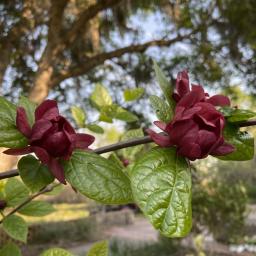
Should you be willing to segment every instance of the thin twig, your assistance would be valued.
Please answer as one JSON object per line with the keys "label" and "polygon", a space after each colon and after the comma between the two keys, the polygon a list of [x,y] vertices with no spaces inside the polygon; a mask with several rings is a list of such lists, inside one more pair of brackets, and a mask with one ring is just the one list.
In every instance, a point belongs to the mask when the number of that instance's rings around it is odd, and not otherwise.
{"label": "thin twig", "polygon": [[[101,154],[109,152],[114,151],[121,149],[135,146],[139,145],[153,142],[153,140],[149,137],[151,136],[145,136],[140,138],[136,138],[126,141],[122,141],[117,143],[102,147],[99,148],[92,151],[98,154]],[[0,180],[20,175],[17,169],[14,170],[10,170],[5,172],[0,173]],[[255,126],[256,124],[256,120],[250,120],[252,121],[247,121],[239,124],[240,127],[244,127]]]}
{"label": "thin twig", "polygon": [[5,216],[0,222],[0,224],[2,223],[4,219],[20,210],[22,208],[29,203],[34,199],[41,195],[45,193],[50,192],[56,187],[60,185],[60,183],[56,184],[53,185],[49,186],[48,186],[40,190],[40,191],[26,199],[26,200],[16,207]]}

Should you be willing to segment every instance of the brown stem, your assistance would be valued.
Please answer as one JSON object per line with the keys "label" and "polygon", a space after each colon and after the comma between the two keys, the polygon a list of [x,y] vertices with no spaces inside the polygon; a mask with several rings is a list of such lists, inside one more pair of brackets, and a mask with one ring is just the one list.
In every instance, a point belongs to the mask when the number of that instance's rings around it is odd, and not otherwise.
{"label": "brown stem", "polygon": [[[139,145],[153,142],[153,141],[150,136],[146,136],[139,138],[135,138],[127,141],[123,141],[113,144],[107,146],[101,147],[97,149],[93,150],[94,153],[101,154],[113,151],[119,150],[119,149],[131,147]],[[14,169],[16,170],[5,171],[7,172],[0,173],[0,180],[12,177],[17,176],[19,175],[18,170]],[[252,121],[247,121],[239,124],[240,127],[247,127],[256,125],[256,120],[250,120]]]}
{"label": "brown stem", "polygon": [[53,184],[55,185],[48,186],[44,188],[37,193],[33,195],[26,199],[26,200],[16,207],[5,216],[0,222],[0,224],[2,223],[4,219],[20,210],[22,208],[29,203],[34,199],[41,195],[45,193],[50,192],[56,187],[60,185],[59,183],[57,184]]}

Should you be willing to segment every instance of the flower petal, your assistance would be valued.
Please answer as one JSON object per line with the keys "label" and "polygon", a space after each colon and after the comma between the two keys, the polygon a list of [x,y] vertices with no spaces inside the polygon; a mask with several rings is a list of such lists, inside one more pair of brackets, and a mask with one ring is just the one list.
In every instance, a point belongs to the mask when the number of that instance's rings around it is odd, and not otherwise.
{"label": "flower petal", "polygon": [[28,121],[27,115],[25,109],[22,107],[18,107],[17,110],[16,120],[16,124],[18,129],[22,134],[28,138],[30,137],[31,133],[31,129],[30,125]]}
{"label": "flower petal", "polygon": [[37,121],[43,118],[49,120],[51,120],[59,116],[59,111],[57,106],[57,102],[54,100],[46,100],[38,106],[35,111],[35,120]]}
{"label": "flower petal", "polygon": [[227,97],[223,95],[215,95],[213,96],[208,99],[207,98],[207,103],[209,103],[215,106],[230,106],[231,102],[230,104],[230,99]]}
{"label": "flower petal", "polygon": [[52,127],[52,123],[49,120],[43,119],[40,120],[35,122],[35,123],[32,128],[32,132],[30,140],[30,142],[34,142],[34,141],[42,139],[42,138],[48,130]]}
{"label": "flower petal", "polygon": [[211,155],[220,156],[229,154],[235,151],[237,149],[234,146],[225,142],[225,143],[218,147],[213,151],[212,150]]}
{"label": "flower petal", "polygon": [[32,146],[32,149],[33,151],[39,159],[43,164],[48,165],[50,161],[50,156],[47,151],[43,148],[36,146]]}
{"label": "flower petal", "polygon": [[189,92],[190,92],[189,83],[189,78],[188,73],[185,69],[184,71],[178,73],[176,81],[176,87],[174,92],[173,95],[174,100],[177,102],[185,95]]}
{"label": "flower petal", "polygon": [[151,130],[152,129],[147,129],[146,131],[150,136],[155,143],[162,147],[168,147],[173,145],[171,141],[170,140],[169,136],[159,134]]}
{"label": "flower petal", "polygon": [[159,128],[164,131],[165,131],[167,125],[163,122],[159,121],[154,121],[153,123]]}
{"label": "flower petal", "polygon": [[53,158],[51,158],[48,164],[48,166],[53,175],[60,183],[65,184],[66,184],[65,176],[64,174],[64,170],[60,163],[59,163],[57,159]]}
{"label": "flower petal", "polygon": [[177,153],[182,156],[186,157],[191,160],[195,160],[200,158],[201,156],[201,150],[199,145],[195,143],[190,143],[178,148],[178,152]]}
{"label": "flower petal", "polygon": [[73,141],[74,139],[75,144],[75,148],[86,149],[87,149],[89,145],[90,145],[94,142],[95,138],[94,136],[87,134],[78,133],[73,135],[72,136]]}
{"label": "flower petal", "polygon": [[33,152],[32,147],[30,146],[27,147],[14,149],[10,149],[3,151],[4,154],[11,155],[23,155],[28,154]]}

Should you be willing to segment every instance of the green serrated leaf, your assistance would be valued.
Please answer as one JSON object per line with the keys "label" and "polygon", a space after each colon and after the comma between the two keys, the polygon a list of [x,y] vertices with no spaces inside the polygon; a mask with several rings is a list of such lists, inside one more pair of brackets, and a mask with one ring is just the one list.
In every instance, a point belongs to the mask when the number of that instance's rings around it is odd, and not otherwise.
{"label": "green serrated leaf", "polygon": [[157,96],[153,95],[151,95],[150,98],[150,102],[159,120],[164,122],[167,123],[171,120],[172,116],[172,111],[165,101]]}
{"label": "green serrated leaf", "polygon": [[129,179],[127,177],[117,165],[106,159],[92,152],[79,151],[75,151],[69,161],[64,162],[65,177],[70,184],[82,194],[90,198],[102,203],[111,204],[124,204],[132,202],[130,183]]}
{"label": "green serrated leaf", "polygon": [[38,217],[45,216],[55,211],[54,207],[50,204],[46,202],[42,201],[33,201],[31,202],[20,209],[18,212],[23,215],[29,216],[33,216]]}
{"label": "green serrated leaf", "polygon": [[229,123],[237,123],[246,121],[251,118],[256,116],[256,113],[250,110],[240,109],[228,107],[223,107],[218,110],[227,118],[227,119]]}
{"label": "green serrated leaf", "polygon": [[0,147],[15,148],[20,148],[25,147],[28,143],[27,139],[17,130],[16,123],[16,106],[10,102],[5,99],[4,97],[0,97],[0,121],[1,119],[0,126]]}
{"label": "green serrated leaf", "polygon": [[8,206],[13,207],[18,205],[24,201],[25,200],[26,200],[29,195],[29,191],[25,185],[19,180],[16,178],[9,178],[5,186],[5,196],[7,203]]}
{"label": "green serrated leaf", "polygon": [[108,256],[108,242],[106,241],[100,241],[102,242],[98,242],[93,245],[89,251],[87,255],[88,256]]}
{"label": "green serrated leaf", "polygon": [[218,159],[229,161],[246,161],[252,159],[254,156],[254,137],[249,134],[248,132],[244,131],[239,131],[239,127],[235,125],[230,124],[226,124],[226,126],[224,130],[224,135],[225,141],[233,145],[236,149],[233,153],[223,156],[217,156]]}
{"label": "green serrated leaf", "polygon": [[6,233],[11,237],[16,240],[22,241],[22,242],[26,243],[27,239],[28,232],[28,228],[27,224],[24,219],[19,216],[15,215],[11,215],[3,219],[3,228]]}
{"label": "green serrated leaf", "polygon": [[18,246],[11,242],[9,242],[1,248],[0,252],[0,256],[22,256],[21,252]]}
{"label": "green serrated leaf", "polygon": [[[142,151],[144,146],[142,145],[138,145],[138,146],[127,148],[122,149],[121,152],[121,153],[125,159],[131,160],[135,160],[134,159],[136,155],[137,154]],[[121,139],[123,141],[125,141],[136,138],[140,138],[144,136],[142,129],[133,129],[126,131],[123,135]]]}
{"label": "green serrated leaf", "polygon": [[124,168],[124,166],[122,162],[119,158],[115,153],[112,153],[109,157],[108,159],[118,166],[118,168],[122,168],[120,169]]}
{"label": "green serrated leaf", "polygon": [[71,112],[72,116],[79,128],[84,128],[85,126],[86,118],[86,114],[80,107],[76,106],[72,106],[71,108]]}
{"label": "green serrated leaf", "polygon": [[74,256],[74,255],[67,251],[63,249],[59,248],[52,248],[50,249],[49,249],[41,254],[41,256]]}
{"label": "green serrated leaf", "polygon": [[133,122],[138,121],[138,117],[132,113],[120,107],[119,108],[118,106],[117,111],[115,118],[119,120],[121,120],[127,122]]}
{"label": "green serrated leaf", "polygon": [[36,192],[54,181],[54,177],[46,166],[42,164],[41,163],[38,159],[31,155],[29,155],[21,158],[18,163],[18,168],[20,175],[21,178],[25,184],[31,191],[32,192]]}
{"label": "green serrated leaf", "polygon": [[20,97],[18,105],[19,106],[23,107],[26,111],[26,112],[30,126],[32,127],[33,123],[34,125],[35,119],[35,111],[36,107],[37,107],[35,103],[31,102],[27,97],[21,96]]}
{"label": "green serrated leaf", "polygon": [[112,99],[107,90],[104,86],[100,84],[96,84],[96,86],[91,96],[90,95],[90,99],[95,106],[99,109],[104,106],[107,106],[112,105]]}
{"label": "green serrated leaf", "polygon": [[91,131],[95,133],[102,134],[104,133],[104,129],[100,126],[96,124],[88,124],[86,127]]}
{"label": "green serrated leaf", "polygon": [[111,123],[113,119],[116,119],[121,120],[127,122],[133,122],[138,120],[138,117],[135,115],[126,110],[119,106],[115,104],[114,104],[110,106],[105,106],[101,108],[101,110],[99,120],[102,121]]}
{"label": "green serrated leaf", "polygon": [[156,78],[159,85],[166,99],[169,104],[173,115],[176,103],[175,102],[172,97],[172,95],[174,88],[172,88],[171,84],[166,77],[156,62],[154,60],[154,69],[156,74]]}
{"label": "green serrated leaf", "polygon": [[135,165],[131,173],[131,182],[134,199],[155,228],[163,235],[169,237],[182,237],[188,234],[191,228],[192,219],[191,208],[191,175],[189,165],[183,157],[178,157],[175,148],[164,148],[156,147],[144,155]]}
{"label": "green serrated leaf", "polygon": [[145,89],[143,88],[136,88],[132,89],[126,89],[124,92],[124,96],[123,94],[125,101],[133,101],[139,99],[144,93]]}

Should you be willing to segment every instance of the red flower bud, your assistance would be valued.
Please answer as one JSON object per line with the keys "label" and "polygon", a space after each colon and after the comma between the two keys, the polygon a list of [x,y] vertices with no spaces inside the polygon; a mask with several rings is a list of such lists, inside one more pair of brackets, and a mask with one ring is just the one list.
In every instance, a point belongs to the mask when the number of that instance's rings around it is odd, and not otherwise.
{"label": "red flower bud", "polygon": [[52,100],[47,100],[38,106],[35,112],[35,122],[31,129],[28,121],[27,116],[24,108],[20,107],[17,110],[16,125],[21,133],[29,139],[29,146],[18,149],[9,149],[3,152],[10,155],[19,155],[31,153],[35,153],[42,163],[48,166],[53,174],[61,183],[66,184],[65,180],[64,171],[58,160],[63,159],[68,160],[72,154],[73,150],[78,148],[88,150],[88,146],[92,144],[95,138],[92,135],[76,133],[70,123],[62,116],[59,113],[56,101]]}
{"label": "red flower bud", "polygon": [[7,205],[6,201],[4,200],[0,200],[0,210],[4,210]]}
{"label": "red flower bud", "polygon": [[173,120],[167,124],[157,121],[153,123],[165,132],[167,136],[158,134],[149,129],[148,132],[156,144],[165,147],[172,146],[176,146],[178,154],[192,160],[205,158],[209,155],[225,155],[232,152],[236,149],[231,145],[225,142],[223,136],[223,131],[225,124],[225,118],[220,112],[216,110],[215,106],[223,106],[230,105],[230,101],[226,96],[220,95],[216,95],[209,98],[208,94],[204,92],[204,89],[199,85],[192,85],[192,91],[188,86],[188,78],[187,73],[184,71],[178,74],[175,91],[173,95],[177,103]]}

